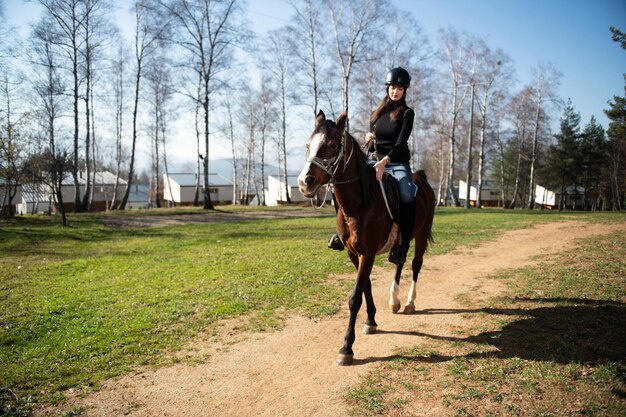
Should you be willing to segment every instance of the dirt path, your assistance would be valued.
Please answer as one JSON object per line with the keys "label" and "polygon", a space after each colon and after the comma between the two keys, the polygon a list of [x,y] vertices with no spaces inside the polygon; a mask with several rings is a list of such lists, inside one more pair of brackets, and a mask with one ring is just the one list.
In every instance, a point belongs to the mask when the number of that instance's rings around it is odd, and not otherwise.
{"label": "dirt path", "polygon": [[[462,249],[446,255],[426,257],[425,266],[419,281],[415,315],[391,314],[387,308],[388,290],[392,275],[391,268],[376,268],[373,277],[379,333],[368,336],[358,333],[355,345],[355,366],[341,367],[334,363],[347,323],[347,307],[331,318],[315,321],[300,317],[291,317],[283,329],[274,333],[239,335],[229,343],[198,342],[193,348],[209,356],[198,366],[181,363],[168,367],[129,375],[106,382],[101,390],[82,398],[72,398],[66,406],[84,408],[86,416],[246,416],[348,416],[345,393],[358,382],[360,377],[393,355],[396,348],[419,345],[422,337],[414,335],[416,330],[433,335],[453,336],[453,330],[465,323],[461,314],[423,314],[425,309],[452,309],[461,307],[456,300],[458,295],[471,292],[473,297],[484,297],[497,294],[500,290],[492,280],[483,280],[486,275],[512,268],[529,266],[537,262],[535,257],[559,252],[573,247],[575,239],[615,231],[616,225],[595,225],[571,221],[545,224],[532,229],[508,232],[502,238],[474,249]],[[431,403],[421,408],[425,415],[447,415],[441,404]],[[401,296],[404,303],[409,280],[407,272],[401,284]],[[359,320],[364,321],[363,310]]]}

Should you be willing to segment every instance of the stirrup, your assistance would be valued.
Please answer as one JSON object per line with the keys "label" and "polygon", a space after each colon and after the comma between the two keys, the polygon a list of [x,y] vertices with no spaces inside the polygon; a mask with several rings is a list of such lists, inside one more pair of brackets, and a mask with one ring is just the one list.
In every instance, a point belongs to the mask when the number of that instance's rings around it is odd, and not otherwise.
{"label": "stirrup", "polygon": [[388,261],[397,265],[406,263],[406,252],[405,248],[401,245],[398,244],[393,247],[392,248],[389,253]]}
{"label": "stirrup", "polygon": [[344,250],[344,246],[337,233],[336,233],[331,236],[331,237],[328,242],[328,248],[331,249],[340,251]]}

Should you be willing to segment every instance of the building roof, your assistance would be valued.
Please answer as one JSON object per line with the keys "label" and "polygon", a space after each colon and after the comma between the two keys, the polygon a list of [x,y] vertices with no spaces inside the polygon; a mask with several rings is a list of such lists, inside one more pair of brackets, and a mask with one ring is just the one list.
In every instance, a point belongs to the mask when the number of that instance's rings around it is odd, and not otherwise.
{"label": "building roof", "polygon": [[[170,173],[169,176],[170,180],[175,182],[182,187],[195,187],[196,183],[196,173]],[[209,173],[209,186],[232,186],[232,182],[219,174],[215,173]],[[203,175],[201,175],[200,180],[201,186],[203,182]]]}
{"label": "building roof", "polygon": [[[108,171],[100,171],[91,174],[95,176],[95,181],[96,185],[115,185],[115,174]],[[67,173],[63,180],[62,185],[73,185],[74,181],[71,173]],[[78,179],[79,184],[83,185],[86,181],[86,172],[81,172],[78,173],[79,178]],[[128,182],[122,178],[119,178],[119,185],[124,185]]]}

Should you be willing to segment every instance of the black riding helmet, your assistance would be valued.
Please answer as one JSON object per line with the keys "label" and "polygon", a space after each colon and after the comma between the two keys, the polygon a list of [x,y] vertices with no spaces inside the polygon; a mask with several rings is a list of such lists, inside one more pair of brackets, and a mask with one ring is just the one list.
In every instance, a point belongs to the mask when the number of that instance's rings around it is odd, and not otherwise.
{"label": "black riding helmet", "polygon": [[407,70],[401,67],[397,67],[391,69],[387,74],[386,78],[385,85],[401,85],[405,88],[408,88],[410,86],[411,78]]}

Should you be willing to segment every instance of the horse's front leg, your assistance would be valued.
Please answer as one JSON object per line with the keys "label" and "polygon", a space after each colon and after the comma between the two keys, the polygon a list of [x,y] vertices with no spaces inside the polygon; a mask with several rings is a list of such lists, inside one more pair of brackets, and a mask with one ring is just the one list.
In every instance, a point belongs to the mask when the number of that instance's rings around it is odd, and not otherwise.
{"label": "horse's front leg", "polygon": [[[344,339],[344,343],[340,351],[336,362],[340,365],[352,365],[354,353],[352,347],[355,340],[355,331],[356,319],[362,303],[364,290],[370,294],[366,296],[368,306],[368,321],[375,326],[374,316],[375,311],[371,290],[370,274],[373,266],[375,255],[360,255],[359,258],[357,276],[354,288],[349,298],[349,308],[350,314],[348,326]],[[371,308],[369,307],[371,301]]]}
{"label": "horse's front leg", "polygon": [[397,264],[396,267],[394,278],[391,285],[390,290],[390,295],[389,304],[390,308],[393,313],[397,313],[400,309],[401,304],[398,296],[399,292],[399,286],[401,274],[403,268],[403,264]]}
{"label": "horse's front leg", "polygon": [[372,290],[372,285],[370,277],[365,280],[363,290],[366,302],[367,316],[362,332],[365,334],[372,334],[376,333],[377,328],[377,324],[375,320],[376,309],[373,297]]}

